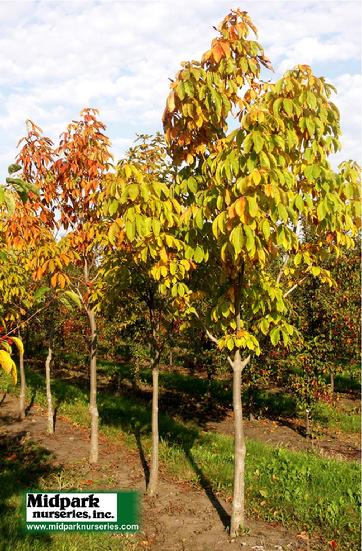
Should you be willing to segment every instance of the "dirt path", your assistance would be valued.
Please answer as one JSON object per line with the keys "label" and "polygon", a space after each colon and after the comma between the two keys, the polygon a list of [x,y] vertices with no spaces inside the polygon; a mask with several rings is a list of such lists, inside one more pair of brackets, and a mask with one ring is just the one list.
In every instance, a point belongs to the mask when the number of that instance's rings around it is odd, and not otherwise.
{"label": "dirt path", "polygon": [[[248,437],[276,447],[281,447],[299,451],[312,451],[324,457],[340,460],[352,460],[359,461],[361,456],[360,439],[360,433],[346,433],[336,429],[324,428],[320,435],[312,439],[307,439],[301,434],[304,428],[303,422],[298,419],[289,419],[287,424],[286,420],[282,421],[275,421],[265,418],[254,420],[244,420],[245,435]],[[230,411],[222,421],[207,423],[206,430],[232,435],[234,431],[232,413]]]}
{"label": "dirt path", "polygon": [[188,484],[179,483],[162,471],[158,499],[143,496],[145,485],[144,471],[138,452],[127,449],[121,441],[116,444],[101,436],[99,465],[93,468],[87,463],[89,442],[87,430],[78,426],[61,416],[57,420],[56,434],[50,437],[46,433],[46,424],[45,411],[35,404],[23,422],[16,421],[17,401],[14,396],[7,396],[0,408],[0,439],[9,443],[13,437],[24,442],[34,441],[51,453],[52,466],[59,470],[46,479],[46,490],[64,490],[68,488],[87,489],[126,489],[140,489],[142,497],[142,531],[135,540],[134,550],[172,551],[293,551],[325,549],[316,542],[307,543],[305,535],[298,535],[278,525],[272,525],[248,518],[248,534],[231,543],[221,521],[227,521],[227,514],[230,510],[230,504],[209,493],[209,498],[206,493]]}

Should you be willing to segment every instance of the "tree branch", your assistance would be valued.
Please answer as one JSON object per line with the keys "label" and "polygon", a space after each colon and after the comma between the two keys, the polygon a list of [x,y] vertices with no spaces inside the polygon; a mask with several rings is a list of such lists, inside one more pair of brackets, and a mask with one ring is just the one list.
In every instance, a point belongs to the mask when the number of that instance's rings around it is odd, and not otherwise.
{"label": "tree branch", "polygon": [[216,344],[218,344],[218,340],[215,336],[211,334],[209,330],[206,327],[205,330],[206,334],[210,340]]}
{"label": "tree branch", "polygon": [[305,276],[300,280],[293,286],[287,291],[284,293],[283,298],[285,298],[290,294],[300,285],[306,280],[308,276]]}
{"label": "tree branch", "polygon": [[41,312],[47,308],[48,308],[52,301],[51,300],[48,304],[43,307],[39,309],[28,318],[25,320],[21,322],[14,328],[10,331],[1,337],[4,338],[5,338],[13,333],[22,327],[22,326],[27,324],[30,320],[36,316]]}
{"label": "tree branch", "polygon": [[287,255],[285,259],[278,275],[276,279],[276,282],[279,283],[281,278],[283,274],[283,272],[288,263],[289,259],[289,255]]}

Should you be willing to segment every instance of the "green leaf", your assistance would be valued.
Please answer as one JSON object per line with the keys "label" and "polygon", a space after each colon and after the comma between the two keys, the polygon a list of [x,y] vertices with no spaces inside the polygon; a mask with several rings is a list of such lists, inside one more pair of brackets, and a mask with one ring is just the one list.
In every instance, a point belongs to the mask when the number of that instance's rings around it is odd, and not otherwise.
{"label": "green leaf", "polygon": [[45,286],[38,288],[34,293],[34,301],[36,302],[40,302],[46,293],[47,293],[52,289],[48,288],[50,287]]}
{"label": "green leaf", "polygon": [[283,100],[282,98],[278,98],[273,104],[273,111],[275,116],[277,116],[279,115],[279,111],[282,104]]}
{"label": "green leaf", "polygon": [[283,107],[288,116],[291,116],[293,112],[293,102],[288,98],[287,98],[283,100]]}
{"label": "green leaf", "polygon": [[306,125],[308,132],[308,133],[310,137],[314,136],[315,132],[315,125],[313,120],[309,117],[307,118],[306,119]]}
{"label": "green leaf", "polygon": [[299,212],[302,212],[304,209],[304,202],[302,197],[300,196],[302,195],[297,195],[297,196],[295,200],[295,205]]}
{"label": "green leaf", "polygon": [[252,137],[254,145],[254,149],[256,153],[261,153],[259,152],[263,149],[264,141],[264,140],[259,131],[254,131],[256,132],[252,132]]}
{"label": "green leaf", "polygon": [[237,255],[241,252],[244,242],[244,237],[242,228],[239,224],[238,226],[234,227],[230,235],[230,241],[232,244],[234,248],[235,254]]}
{"label": "green leaf", "polygon": [[264,151],[261,151],[259,156],[261,167],[269,169],[270,167],[270,162],[268,157]]}
{"label": "green leaf", "polygon": [[260,326],[260,328],[263,334],[266,335],[267,335],[269,328],[269,321],[267,319],[263,318],[261,321]]}
{"label": "green leaf", "polygon": [[258,212],[258,207],[255,196],[248,196],[247,199],[249,207],[249,213],[251,217],[255,218]]}
{"label": "green leaf", "polygon": [[126,223],[126,234],[129,240],[132,241],[134,240],[136,231],[135,221],[134,220],[132,221],[128,220]]}
{"label": "green leaf", "polygon": [[279,342],[280,338],[280,329],[277,327],[275,327],[271,330],[270,335],[270,339],[273,345],[275,346]]}
{"label": "green leaf", "polygon": [[193,255],[194,260],[198,263],[202,262],[202,261],[204,257],[203,249],[199,246],[197,246]]}
{"label": "green leaf", "polygon": [[115,241],[115,238],[118,234],[120,229],[117,223],[115,222],[113,222],[110,227],[108,232],[108,236],[109,240],[113,245]]}
{"label": "green leaf", "polygon": [[253,232],[249,226],[245,225],[244,227],[244,231],[246,235],[246,247],[248,251],[249,252],[253,252],[255,249],[255,241]]}
{"label": "green leaf", "polygon": [[262,231],[265,238],[267,241],[269,238],[271,233],[270,228],[270,226],[268,220],[264,219],[262,223]]}
{"label": "green leaf", "polygon": [[14,214],[15,210],[15,204],[16,206],[15,198],[13,194],[14,193],[5,192],[4,198],[6,207],[10,215]]}
{"label": "green leaf", "polygon": [[22,167],[18,164],[14,163],[8,167],[8,173],[11,174],[12,174],[19,171],[21,168]]}
{"label": "green leaf", "polygon": [[153,219],[152,220],[152,226],[154,233],[156,237],[159,236],[161,228],[161,224],[159,220],[155,218]]}
{"label": "green leaf", "polygon": [[128,195],[131,200],[134,201],[137,197],[139,193],[139,186],[136,184],[129,184],[127,187]]}
{"label": "green leaf", "polygon": [[288,219],[288,215],[287,211],[285,207],[282,203],[279,203],[277,208],[279,216],[283,222],[286,222]]}
{"label": "green leaf", "polygon": [[226,345],[229,350],[232,351],[234,348],[234,339],[232,337],[228,337],[226,341]]}
{"label": "green leaf", "polygon": [[308,91],[307,94],[307,102],[308,106],[312,109],[315,109],[317,105],[317,103],[316,96],[310,91]]}
{"label": "green leaf", "polygon": [[197,213],[195,217],[195,223],[198,228],[201,229],[203,228],[204,220],[203,216],[203,212],[201,208],[200,208]]}
{"label": "green leaf", "polygon": [[295,266],[301,265],[300,264],[302,260],[302,258],[303,258],[301,253],[297,253],[294,258],[294,262]]}
{"label": "green leaf", "polygon": [[81,300],[78,294],[74,292],[69,290],[64,292],[64,295],[69,299],[80,309],[82,308],[82,305]]}
{"label": "green leaf", "polygon": [[317,216],[319,221],[321,221],[325,218],[326,214],[326,208],[325,203],[321,201],[318,205],[317,208]]}
{"label": "green leaf", "polygon": [[180,81],[177,86],[176,91],[177,89],[177,94],[179,97],[181,101],[183,101],[185,97],[185,89],[183,81]]}
{"label": "green leaf", "polygon": [[112,216],[117,212],[119,204],[117,199],[113,199],[109,206],[109,214]]}
{"label": "green leaf", "polygon": [[252,147],[253,143],[252,134],[248,134],[245,138],[243,142],[243,149],[245,153],[249,153]]}
{"label": "green leaf", "polygon": [[192,177],[188,179],[187,184],[189,189],[192,193],[196,193],[197,191],[198,186],[197,185],[197,180],[196,182],[195,178]]}

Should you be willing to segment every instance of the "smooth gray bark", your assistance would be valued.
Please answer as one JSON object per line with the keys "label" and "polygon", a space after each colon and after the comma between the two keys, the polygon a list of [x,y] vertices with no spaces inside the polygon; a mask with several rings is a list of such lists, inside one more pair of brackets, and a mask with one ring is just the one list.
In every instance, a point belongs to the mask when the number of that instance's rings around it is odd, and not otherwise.
{"label": "smooth gray bark", "polygon": [[24,357],[23,353],[19,350],[19,362],[20,382],[19,405],[19,417],[21,420],[25,419],[26,414],[25,413],[25,408],[26,386],[26,381],[24,365]]}
{"label": "smooth gray bark", "polygon": [[158,414],[158,409],[159,381],[158,383],[159,375],[159,364],[157,360],[152,370],[152,380],[153,384],[152,395],[152,445],[150,469],[150,476],[147,491],[148,495],[153,495],[157,492],[158,479],[159,457],[159,437]]}
{"label": "smooth gray bark", "polygon": [[90,398],[89,407],[91,422],[90,449],[90,454],[89,459],[90,463],[98,463],[98,443],[99,421],[99,415],[97,405],[97,334],[96,321],[94,313],[90,308],[87,312],[90,324],[91,332],[90,363]]}
{"label": "smooth gray bark", "polygon": [[244,527],[245,519],[245,460],[246,450],[243,421],[243,416],[241,394],[241,376],[243,368],[249,363],[250,355],[243,361],[241,359],[240,350],[236,350],[233,362],[233,400],[234,422],[234,470],[233,493],[232,509],[230,529],[230,537],[237,537],[239,529]]}
{"label": "smooth gray bark", "polygon": [[45,367],[46,387],[47,409],[47,430],[48,434],[54,434],[54,413],[52,400],[51,383],[51,373],[50,366],[52,358],[52,349],[50,345],[48,347],[48,354],[46,360]]}

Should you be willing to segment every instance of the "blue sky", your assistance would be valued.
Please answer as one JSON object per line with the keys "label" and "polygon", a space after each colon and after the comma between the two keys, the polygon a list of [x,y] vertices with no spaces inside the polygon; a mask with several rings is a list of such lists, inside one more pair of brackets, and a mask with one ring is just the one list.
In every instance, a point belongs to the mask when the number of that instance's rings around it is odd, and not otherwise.
{"label": "blue sky", "polygon": [[292,0],[244,1],[221,0],[109,1],[31,1],[0,1],[0,168],[2,181],[6,178],[7,166],[14,160],[18,139],[25,134],[25,120],[29,118],[42,127],[45,134],[56,140],[69,121],[77,118],[81,109],[86,106],[99,108],[113,143],[113,152],[118,159],[133,140],[136,133],[153,132],[161,129],[161,118],[170,80],[177,71],[182,60],[199,59],[215,35],[214,28],[232,7],[238,7],[249,12],[259,31],[259,38],[279,77],[285,70],[299,63],[310,64],[317,75],[326,77],[339,90],[334,100],[340,110],[343,130],[343,149],[335,161],[346,158],[361,159],[361,109],[362,87],[361,64],[361,3],[357,1],[337,1],[321,0],[317,2]]}

